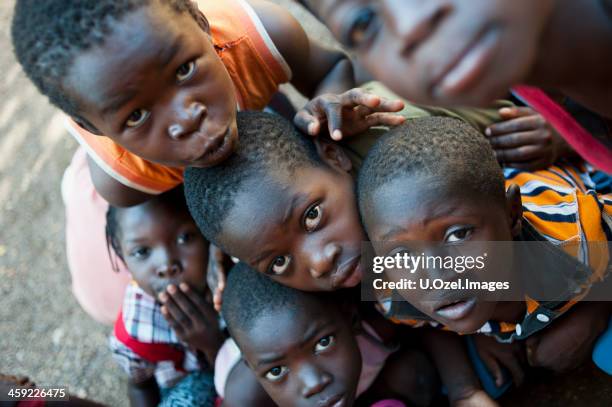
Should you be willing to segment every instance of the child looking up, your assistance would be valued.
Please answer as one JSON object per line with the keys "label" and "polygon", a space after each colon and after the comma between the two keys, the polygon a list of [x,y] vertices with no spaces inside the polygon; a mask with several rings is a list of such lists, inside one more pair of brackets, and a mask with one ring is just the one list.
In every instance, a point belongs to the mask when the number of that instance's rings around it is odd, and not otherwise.
{"label": "child looking up", "polygon": [[[12,26],[12,38],[17,58],[28,76],[48,99],[72,118],[69,129],[88,153],[88,165],[81,153],[73,164],[73,173],[64,183],[67,212],[67,239],[69,263],[73,275],[75,292],[85,309],[104,320],[114,313],[116,294],[104,291],[120,291],[109,281],[100,281],[101,276],[111,280],[110,265],[103,262],[103,241],[102,224],[107,201],[118,206],[134,205],[181,184],[184,166],[208,166],[217,164],[229,156],[238,142],[235,120],[236,109],[264,109],[281,83],[290,82],[308,97],[315,97],[298,116],[304,130],[317,135],[326,123],[335,137],[376,124],[397,124],[399,119],[383,113],[401,109],[401,102],[386,101],[358,90],[342,94],[354,86],[351,63],[343,53],[323,48],[311,42],[297,21],[285,10],[264,0],[193,1],[187,0],[105,0],[94,2],[51,0],[19,0],[16,4]],[[348,128],[341,122],[344,114],[352,119]]]}
{"label": "child looking up", "polygon": [[[503,342],[526,341],[530,363],[563,371],[583,362],[606,327],[610,314],[609,302],[581,302],[590,288],[597,289],[596,283],[604,280],[609,269],[608,241],[611,237],[612,197],[597,192],[586,168],[562,164],[531,173],[510,169],[505,170],[506,183],[488,143],[468,126],[456,120],[441,118],[426,118],[413,121],[385,135],[370,152],[361,169],[358,186],[360,214],[370,240],[375,243],[376,255],[385,256],[418,242],[433,242],[460,252],[494,253],[497,242],[529,242],[524,251],[512,250],[504,262],[512,265],[507,281],[526,300],[498,301],[497,297],[485,291],[456,290],[443,296],[435,290],[399,290],[402,300],[391,302],[386,308],[387,316],[398,322],[415,324],[415,320],[435,321],[450,330],[463,333],[483,333]],[[538,282],[550,292],[559,286],[573,295],[555,300],[532,296]],[[451,271],[452,275],[443,275],[451,282],[461,276]],[[575,292],[577,280],[584,286]],[[389,273],[391,279],[398,274]]]}
{"label": "child looking up", "polygon": [[[144,203],[130,208],[108,208],[106,233],[109,244],[130,272],[134,281],[125,290],[123,307],[117,319],[110,343],[115,358],[129,377],[129,394],[132,405],[171,405],[177,401],[191,405],[214,406],[215,395],[212,384],[211,371],[217,351],[223,339],[218,327],[216,315],[212,307],[204,298],[206,290],[205,278],[208,255],[207,241],[202,237],[186,208],[182,188],[177,188]],[[164,307],[157,299],[158,295],[165,301]],[[172,299],[167,298],[166,289],[172,293]],[[193,312],[182,312],[186,308]]]}
{"label": "child looking up", "polygon": [[241,112],[237,118],[241,141],[237,153],[218,166],[208,169],[187,168],[185,179],[185,189],[188,206],[202,233],[212,242],[226,252],[281,283],[298,289],[310,291],[326,291],[357,285],[361,279],[360,257],[361,243],[365,237],[359,222],[354,192],[354,181],[350,172],[351,162],[338,144],[319,139],[312,140],[298,133],[292,124],[279,116],[265,113]]}
{"label": "child looking up", "polygon": [[[358,397],[367,397],[366,391],[382,390],[378,397],[392,396],[417,405],[428,405],[431,400],[435,383],[435,375],[429,363],[420,353],[399,346],[393,336],[367,318],[362,320],[347,296],[340,293],[333,295],[308,293],[282,286],[240,262],[229,274],[222,312],[232,337],[242,352],[242,356],[260,384],[278,406],[352,406]],[[225,383],[226,393],[231,391],[232,382]]]}

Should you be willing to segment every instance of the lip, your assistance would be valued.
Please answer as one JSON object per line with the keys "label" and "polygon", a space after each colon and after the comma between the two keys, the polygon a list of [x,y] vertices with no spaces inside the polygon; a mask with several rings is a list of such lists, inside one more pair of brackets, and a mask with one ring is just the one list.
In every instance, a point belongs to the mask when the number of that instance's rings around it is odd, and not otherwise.
{"label": "lip", "polygon": [[460,320],[466,317],[474,308],[476,304],[476,297],[470,297],[470,298],[452,301],[447,301],[444,305],[439,306],[435,309],[435,313],[441,317],[447,320],[456,321]]}
{"label": "lip", "polygon": [[481,32],[449,66],[442,72],[438,78],[434,80],[432,88],[434,95],[445,94],[443,95],[456,94],[462,92],[476,84],[482,77],[487,67],[493,58],[496,52],[500,38],[498,29],[489,27]]}
{"label": "lip", "polygon": [[339,394],[341,395],[332,396],[327,398],[320,401],[318,405],[320,407],[342,407],[346,406],[346,399],[343,394]]}
{"label": "lip", "polygon": [[216,165],[225,160],[231,154],[234,149],[232,139],[232,128],[228,127],[222,134],[211,138],[207,145],[203,154],[192,161],[192,165],[195,166],[208,167]]}
{"label": "lip", "polygon": [[331,275],[332,289],[354,287],[361,281],[363,274],[360,262],[362,256],[357,255],[342,263],[335,272]]}

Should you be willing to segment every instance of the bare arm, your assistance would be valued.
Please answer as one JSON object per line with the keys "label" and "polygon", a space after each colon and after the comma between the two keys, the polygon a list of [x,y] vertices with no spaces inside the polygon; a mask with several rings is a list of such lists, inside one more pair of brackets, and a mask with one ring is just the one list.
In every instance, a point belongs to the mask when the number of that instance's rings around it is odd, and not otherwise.
{"label": "bare arm", "polygon": [[93,183],[96,190],[101,196],[113,206],[126,207],[137,205],[155,197],[126,186],[110,176],[103,170],[88,156],[88,163]]}
{"label": "bare arm", "polygon": [[287,10],[273,3],[263,0],[250,0],[251,3],[266,29],[272,40],[289,65],[293,73],[292,83],[301,93],[310,98],[325,93],[341,93],[356,86],[355,83],[352,64],[348,57],[341,51],[326,48],[310,40],[300,24]]}

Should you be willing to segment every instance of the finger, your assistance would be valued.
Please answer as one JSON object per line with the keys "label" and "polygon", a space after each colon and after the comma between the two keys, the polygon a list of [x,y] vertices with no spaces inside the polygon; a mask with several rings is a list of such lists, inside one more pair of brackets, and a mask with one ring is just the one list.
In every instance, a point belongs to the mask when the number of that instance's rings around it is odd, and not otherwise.
{"label": "finger", "polygon": [[376,108],[382,103],[382,99],[378,96],[359,88],[355,88],[343,93],[339,97],[339,101],[342,106],[346,108],[349,108],[361,105],[371,108]]}
{"label": "finger", "polygon": [[224,291],[226,284],[227,275],[224,269],[223,272],[219,273],[219,276],[217,288],[221,291],[221,294]]}
{"label": "finger", "polygon": [[391,113],[374,113],[366,117],[368,127],[379,126],[387,126],[391,127],[399,125],[405,122],[406,118],[403,116]]}
{"label": "finger", "polygon": [[189,318],[183,312],[177,304],[169,297],[168,300],[162,307],[163,308],[162,312],[167,321],[170,326],[178,332],[183,332],[191,326],[189,323]]}
{"label": "finger", "polygon": [[519,147],[525,145],[545,144],[551,141],[552,137],[551,133],[548,131],[537,130],[539,131],[526,131],[493,136],[488,139],[491,145],[495,149],[506,149]]}
{"label": "finger", "polygon": [[485,134],[490,137],[498,135],[541,129],[546,127],[547,123],[543,117],[539,115],[532,115],[534,116],[520,117],[493,124],[486,129]]}
{"label": "finger", "polygon": [[404,102],[400,100],[390,100],[383,98],[381,102],[377,107],[371,107],[367,106],[371,112],[379,112],[394,113],[399,112],[404,109]]}
{"label": "finger", "polygon": [[524,107],[516,106],[514,107],[506,107],[499,109],[498,113],[499,113],[502,119],[507,120],[514,118],[527,116],[539,114],[535,110],[529,107]]}
{"label": "finger", "polygon": [[541,159],[523,162],[507,163],[505,167],[509,167],[527,171],[534,171],[544,169],[550,166],[550,162],[546,157]]}
{"label": "finger", "polygon": [[208,323],[212,323],[216,319],[216,315],[213,309],[209,303],[207,303],[203,296],[197,292],[191,289],[188,284],[182,282],[179,286],[180,289],[187,297],[196,308],[199,313],[204,316]]}
{"label": "finger", "polygon": [[213,303],[215,310],[219,313],[221,312],[222,304],[222,292],[219,290],[215,290],[215,292],[213,298]]}
{"label": "finger", "polygon": [[307,110],[308,105],[303,108],[295,115],[294,119],[294,123],[297,128],[304,133],[312,136],[316,136],[320,131],[321,123],[317,115],[308,109]]}
{"label": "finger", "polygon": [[481,357],[487,368],[495,380],[496,386],[499,387],[503,384],[503,376],[501,366],[496,359],[488,355],[481,356]]}
{"label": "finger", "polygon": [[161,307],[161,312],[164,317],[168,323],[169,325],[179,336],[183,334],[184,331],[182,325],[179,324],[177,320],[176,321],[170,312],[169,313],[168,306],[165,305]]}
{"label": "finger", "polygon": [[328,125],[329,134],[333,140],[338,141],[342,139],[342,121],[343,123],[342,111],[343,107],[342,104],[336,101],[332,101],[328,100],[328,101],[323,102],[323,107]]}
{"label": "finger", "polygon": [[196,320],[197,321],[199,316],[190,300],[180,291],[178,290],[176,286],[170,285],[167,290],[169,298],[165,305],[167,306],[168,310],[175,320],[185,328],[190,328]]}
{"label": "finger", "polygon": [[501,163],[508,163],[523,162],[541,158],[542,155],[545,154],[544,149],[539,145],[529,145],[527,146],[522,146],[517,148],[509,149],[498,149],[494,150],[497,160]]}

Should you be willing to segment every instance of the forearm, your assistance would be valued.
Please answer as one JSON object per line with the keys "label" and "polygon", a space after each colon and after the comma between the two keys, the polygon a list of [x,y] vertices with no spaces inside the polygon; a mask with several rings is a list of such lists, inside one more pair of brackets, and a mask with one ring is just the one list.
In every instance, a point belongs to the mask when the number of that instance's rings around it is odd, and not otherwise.
{"label": "forearm", "polygon": [[111,205],[119,207],[127,207],[140,204],[152,199],[154,195],[147,194],[124,185],[110,176],[101,168],[88,156],[88,164],[93,184],[97,192]]}
{"label": "forearm", "polygon": [[340,55],[338,61],[334,64],[315,89],[314,94],[308,96],[313,97],[327,93],[340,94],[356,86],[353,67],[351,60],[346,55],[339,53]]}
{"label": "forearm", "polygon": [[474,372],[462,339],[460,336],[454,333],[434,330],[429,330],[424,332],[422,337],[424,345],[429,352],[439,373],[442,383],[446,386],[451,404],[459,400],[467,398],[481,388],[478,378]]}
{"label": "forearm", "polygon": [[140,407],[157,406],[160,401],[160,394],[158,385],[154,377],[153,377],[142,383],[138,383],[128,382],[128,395],[131,407]]}

